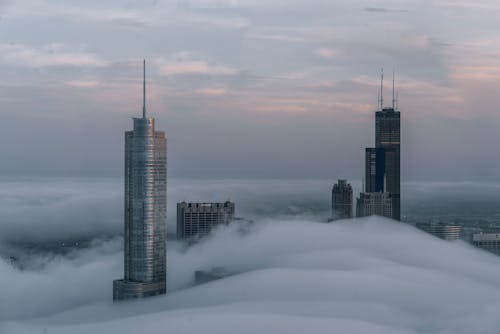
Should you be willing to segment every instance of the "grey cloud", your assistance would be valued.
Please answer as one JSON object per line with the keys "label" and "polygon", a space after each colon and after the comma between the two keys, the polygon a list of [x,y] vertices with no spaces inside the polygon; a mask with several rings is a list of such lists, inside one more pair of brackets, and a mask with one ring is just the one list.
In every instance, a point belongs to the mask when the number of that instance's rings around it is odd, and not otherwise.
{"label": "grey cloud", "polygon": [[[97,247],[76,259],[55,261],[53,266],[41,273],[31,272],[18,273],[2,263],[0,279],[8,278],[9,284],[0,284],[0,290],[9,287],[8,299],[2,299],[2,303],[9,302],[3,328],[7,332],[25,333],[46,328],[50,333],[117,332],[131,333],[139,331],[152,334],[162,328],[175,328],[180,333],[191,333],[203,329],[210,332],[230,333],[237,324],[243,333],[286,331],[290,333],[328,333],[332,327],[347,333],[369,332],[374,333],[468,333],[476,331],[479,321],[482,333],[495,333],[499,325],[495,309],[499,308],[500,288],[497,278],[500,274],[500,259],[461,243],[448,243],[401,224],[377,218],[333,224],[321,224],[306,220],[266,220],[257,222],[249,234],[242,236],[236,233],[234,226],[219,230],[213,237],[183,253],[171,244],[169,248],[169,276],[170,292],[164,297],[117,305],[110,301],[110,282],[118,273],[119,251],[100,257],[101,248]],[[188,286],[195,269],[209,269],[215,266],[224,266],[238,275],[192,288]],[[30,307],[29,312],[14,299],[17,291],[29,283],[32,298],[39,297]],[[50,317],[27,321],[30,317],[51,313]],[[46,285],[53,280],[59,284]],[[58,279],[63,272],[65,279]]]}
{"label": "grey cloud", "polygon": [[382,7],[365,7],[363,10],[367,12],[380,13],[401,13],[408,12],[408,10],[400,9],[398,10],[394,9],[390,9]]}

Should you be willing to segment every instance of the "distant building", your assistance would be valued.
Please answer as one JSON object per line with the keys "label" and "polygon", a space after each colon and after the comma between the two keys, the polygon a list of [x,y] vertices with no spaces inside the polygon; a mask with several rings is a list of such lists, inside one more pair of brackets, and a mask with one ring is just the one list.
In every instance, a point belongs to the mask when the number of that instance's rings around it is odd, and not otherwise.
{"label": "distant building", "polygon": [[462,227],[457,225],[451,225],[440,223],[416,223],[416,227],[426,232],[444,240],[451,241],[457,240],[461,238]]}
{"label": "distant building", "polygon": [[182,202],[177,204],[177,239],[182,240],[200,238],[208,235],[213,227],[224,224],[228,224],[234,219],[235,209],[235,203],[228,201],[221,203],[192,203]]}
{"label": "distant building", "polygon": [[228,277],[234,275],[234,273],[229,272],[223,267],[214,267],[216,268],[212,268],[210,271],[200,270],[196,270],[194,274],[195,278],[195,285],[201,284],[220,279]]}
{"label": "distant building", "polygon": [[338,180],[337,184],[334,184],[332,190],[332,219],[330,220],[335,220],[352,218],[353,204],[353,190],[351,185],[345,180]]}
{"label": "distant building", "polygon": [[500,255],[500,234],[496,233],[476,233],[478,234],[473,234],[472,239],[472,244],[477,247],[486,250],[495,254]]}
{"label": "distant building", "polygon": [[133,118],[134,126],[133,131],[125,131],[125,192],[124,233],[124,278],[113,281],[113,300],[119,300],[146,297],[166,293],[166,148],[166,138],[164,132],[155,130],[154,118],[146,117],[145,96],[145,64],[144,62],[143,103],[143,111],[142,118]]}
{"label": "distant building", "polygon": [[356,217],[365,217],[375,215],[392,218],[392,199],[389,193],[377,192],[372,193],[360,193],[360,197],[357,198],[356,209]]}

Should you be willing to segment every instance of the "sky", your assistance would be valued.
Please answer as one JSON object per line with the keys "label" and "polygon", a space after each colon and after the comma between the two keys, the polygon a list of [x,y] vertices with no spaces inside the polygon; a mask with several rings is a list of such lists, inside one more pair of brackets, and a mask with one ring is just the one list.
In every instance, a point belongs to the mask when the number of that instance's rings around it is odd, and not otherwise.
{"label": "sky", "polygon": [[[375,217],[324,225],[309,219],[284,219],[270,218],[258,221],[242,235],[235,223],[221,229],[203,242],[186,250],[173,242],[168,245],[168,295],[120,304],[112,304],[111,281],[122,275],[122,239],[94,242],[91,248],[73,252],[65,256],[41,256],[32,258],[41,268],[32,267],[20,272],[0,258],[0,332],[17,334],[34,333],[156,333],[160,332],[193,333],[233,333],[236,327],[240,333],[331,333],[333,328],[342,333],[396,333],[400,334],[433,333],[497,333],[500,325],[498,314],[500,295],[500,258],[461,242],[446,242],[407,225]],[[236,275],[193,287],[193,271],[222,267]]]}
{"label": "sky", "polygon": [[131,117],[141,115],[141,60],[147,60],[147,106],[149,115],[156,118],[157,129],[167,131],[169,178],[346,178],[360,180],[363,173],[363,148],[373,145],[380,71],[383,66],[386,72],[385,105],[391,104],[390,78],[394,68],[402,120],[402,180],[498,180],[500,157],[495,154],[500,137],[497,88],[500,81],[499,2],[494,0],[358,1],[291,0],[285,1],[237,0],[113,1],[0,0],[0,129],[2,136],[0,174],[17,176],[123,176],[123,131],[132,128]]}

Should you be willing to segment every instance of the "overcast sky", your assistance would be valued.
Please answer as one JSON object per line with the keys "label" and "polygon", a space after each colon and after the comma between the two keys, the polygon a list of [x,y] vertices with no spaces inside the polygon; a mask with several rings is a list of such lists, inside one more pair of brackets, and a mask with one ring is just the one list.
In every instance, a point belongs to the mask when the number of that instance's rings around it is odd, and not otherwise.
{"label": "overcast sky", "polygon": [[[2,135],[0,172],[4,175],[123,175],[123,131],[132,127],[131,117],[141,115],[141,59],[147,58],[148,82],[148,112],[157,119],[157,128],[167,132],[169,177],[343,177],[360,179],[363,172],[363,148],[373,144],[374,112],[376,108],[380,68],[384,67],[389,75],[396,68],[403,132],[403,180],[469,179],[499,179],[500,155],[496,155],[500,121],[498,88],[500,81],[500,2],[492,0],[474,1],[462,0],[388,1],[252,0],[98,1],[0,0],[0,131]],[[386,102],[390,102],[390,82],[386,81]]]}

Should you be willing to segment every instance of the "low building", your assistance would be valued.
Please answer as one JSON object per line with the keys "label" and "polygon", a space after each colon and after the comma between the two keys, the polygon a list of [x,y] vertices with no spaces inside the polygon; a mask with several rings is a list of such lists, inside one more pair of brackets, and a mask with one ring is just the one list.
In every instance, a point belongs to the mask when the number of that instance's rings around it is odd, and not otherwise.
{"label": "low building", "polygon": [[229,272],[223,267],[215,267],[208,271],[202,270],[196,270],[194,274],[195,278],[195,285],[202,284],[212,281],[228,277],[234,275],[234,273]]}
{"label": "low building", "polygon": [[500,234],[498,233],[476,233],[478,234],[473,234],[472,239],[472,244],[477,247],[491,252],[500,255]]}
{"label": "low building", "polygon": [[365,217],[375,215],[392,218],[392,205],[393,201],[389,193],[383,192],[369,192],[364,193],[360,193],[360,197],[357,198],[356,209],[356,217]]}
{"label": "low building", "polygon": [[443,240],[452,241],[457,240],[461,238],[462,227],[457,225],[452,225],[440,223],[416,223],[416,227]]}
{"label": "low building", "polygon": [[223,203],[192,203],[182,202],[177,204],[177,239],[181,240],[185,240],[201,238],[209,234],[213,228],[219,225],[228,224],[234,219],[235,209],[235,205],[233,202],[227,201]]}

